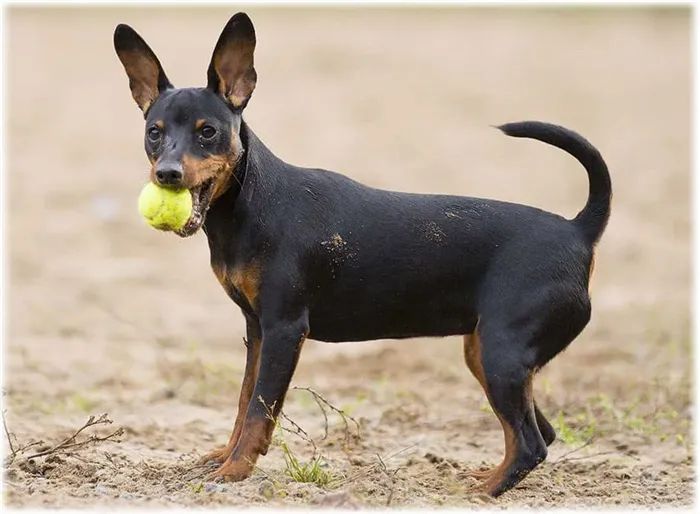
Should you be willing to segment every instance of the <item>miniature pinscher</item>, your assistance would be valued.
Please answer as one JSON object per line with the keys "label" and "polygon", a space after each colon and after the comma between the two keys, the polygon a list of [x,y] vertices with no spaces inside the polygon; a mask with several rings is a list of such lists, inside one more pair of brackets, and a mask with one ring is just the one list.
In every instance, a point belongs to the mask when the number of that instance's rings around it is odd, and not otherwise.
{"label": "miniature pinscher", "polygon": [[194,208],[191,218],[176,234],[187,238],[202,228],[208,240],[212,268],[223,289],[240,308],[246,321],[247,358],[234,428],[228,444],[202,458],[221,464],[212,476],[236,482],[249,477],[259,456],[267,453],[274,426],[273,418],[280,413],[305,340],[340,342],[463,335],[465,362],[484,390],[505,434],[505,457],[500,465],[488,471],[473,471],[481,490],[494,497],[514,487],[547,456],[547,448],[557,436],[533,397],[533,376],[549,361],[568,346],[588,324],[591,314],[589,286],[594,267],[595,250],[609,219],[613,191],[607,167],[599,152],[583,137],[563,127],[536,121],[510,123],[497,127],[508,136],[534,139],[564,150],[580,162],[589,176],[589,196],[584,209],[572,220],[533,207],[483,198],[405,193],[371,188],[335,172],[291,166],[274,155],[241,118],[256,86],[257,75],[254,67],[255,31],[249,16],[239,12],[228,21],[216,44],[208,69],[206,88],[174,88],[153,51],[130,26],[118,25],[114,34],[114,46],[129,79],[131,94],[145,117],[145,149],[151,164],[150,180],[163,187],[191,190]]}

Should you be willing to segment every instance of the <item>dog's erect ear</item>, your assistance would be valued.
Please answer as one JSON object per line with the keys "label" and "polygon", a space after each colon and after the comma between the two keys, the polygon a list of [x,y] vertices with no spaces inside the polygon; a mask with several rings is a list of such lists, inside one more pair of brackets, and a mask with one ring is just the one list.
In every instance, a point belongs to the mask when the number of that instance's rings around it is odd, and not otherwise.
{"label": "dog's erect ear", "polygon": [[249,17],[244,13],[237,13],[228,22],[223,30],[215,47],[208,70],[208,88],[220,94],[235,108],[243,108],[247,103],[256,85],[257,76],[254,66],[254,53],[256,42],[254,27]]}
{"label": "dog's erect ear", "polygon": [[114,34],[114,44],[116,52],[125,69],[129,79],[129,85],[134,99],[144,114],[159,95],[165,90],[173,87],[169,81],[162,67],[155,54],[141,37],[128,25],[121,24],[116,27]]}

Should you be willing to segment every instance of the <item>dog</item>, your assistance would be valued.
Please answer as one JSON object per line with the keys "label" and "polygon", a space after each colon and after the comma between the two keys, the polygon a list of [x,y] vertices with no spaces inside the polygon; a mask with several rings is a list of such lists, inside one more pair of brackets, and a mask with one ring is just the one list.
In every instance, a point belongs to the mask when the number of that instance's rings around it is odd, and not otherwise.
{"label": "dog", "polygon": [[247,356],[235,423],[228,444],[206,455],[202,460],[220,464],[210,477],[238,482],[250,476],[260,455],[265,455],[305,340],[340,342],[463,335],[465,362],[484,390],[505,434],[505,455],[501,464],[488,471],[473,471],[479,490],[495,497],[512,488],[545,459],[556,434],[533,398],[533,376],[571,343],[589,323],[591,312],[589,285],[593,273],[596,247],[611,215],[612,187],[607,165],[598,150],[579,134],[558,125],[535,121],[510,123],[497,127],[508,136],[538,140],[570,153],[588,171],[589,195],[585,207],[571,220],[533,207],[482,198],[404,193],[371,188],[333,171],[295,167],[276,157],[241,118],[256,86],[254,25],[245,13],[237,13],[229,20],[216,43],[208,69],[206,87],[177,89],[171,84],[154,52],[133,29],[120,23],[114,33],[114,47],[129,79],[130,90],[145,118],[145,150],[151,164],[150,180],[163,187],[190,190],[193,200],[193,216],[176,234],[187,238],[202,229],[208,239],[211,269],[225,291],[241,310],[246,322]]}

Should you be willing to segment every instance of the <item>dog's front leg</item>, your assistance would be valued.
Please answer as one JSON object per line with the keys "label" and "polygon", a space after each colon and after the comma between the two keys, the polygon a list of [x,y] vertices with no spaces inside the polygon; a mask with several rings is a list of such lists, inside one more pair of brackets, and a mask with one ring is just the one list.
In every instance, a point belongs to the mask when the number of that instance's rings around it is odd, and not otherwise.
{"label": "dog's front leg", "polygon": [[224,463],[232,453],[240,437],[249,404],[251,400],[257,376],[262,341],[260,325],[258,319],[246,314],[247,329],[246,334],[246,364],[239,399],[238,410],[234,426],[228,444],[209,453],[200,459],[200,463],[206,463],[213,460],[219,464]]}
{"label": "dog's front leg", "polygon": [[272,323],[263,321],[262,340],[257,377],[251,400],[249,404],[238,442],[230,456],[210,478],[222,477],[228,481],[239,481],[249,477],[259,456],[267,453],[275,426],[275,421],[280,412],[304,342],[309,331],[306,313],[294,322],[276,320]]}

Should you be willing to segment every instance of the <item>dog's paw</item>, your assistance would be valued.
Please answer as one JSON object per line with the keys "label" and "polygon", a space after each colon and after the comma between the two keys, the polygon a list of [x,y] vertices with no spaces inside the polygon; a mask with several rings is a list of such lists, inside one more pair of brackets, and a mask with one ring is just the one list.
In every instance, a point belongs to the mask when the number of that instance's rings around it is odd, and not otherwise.
{"label": "dog's paw", "polygon": [[477,480],[487,480],[499,470],[499,466],[496,467],[485,469],[466,471],[464,474],[469,477],[473,478]]}
{"label": "dog's paw", "polygon": [[220,465],[224,463],[230,456],[233,449],[227,446],[223,446],[219,448],[208,453],[199,459],[198,460],[198,465],[206,465],[210,463],[215,463]]}
{"label": "dog's paw", "polygon": [[221,482],[236,482],[244,480],[252,475],[253,465],[248,462],[241,460],[236,461],[226,460],[217,470],[208,477],[208,481]]}

